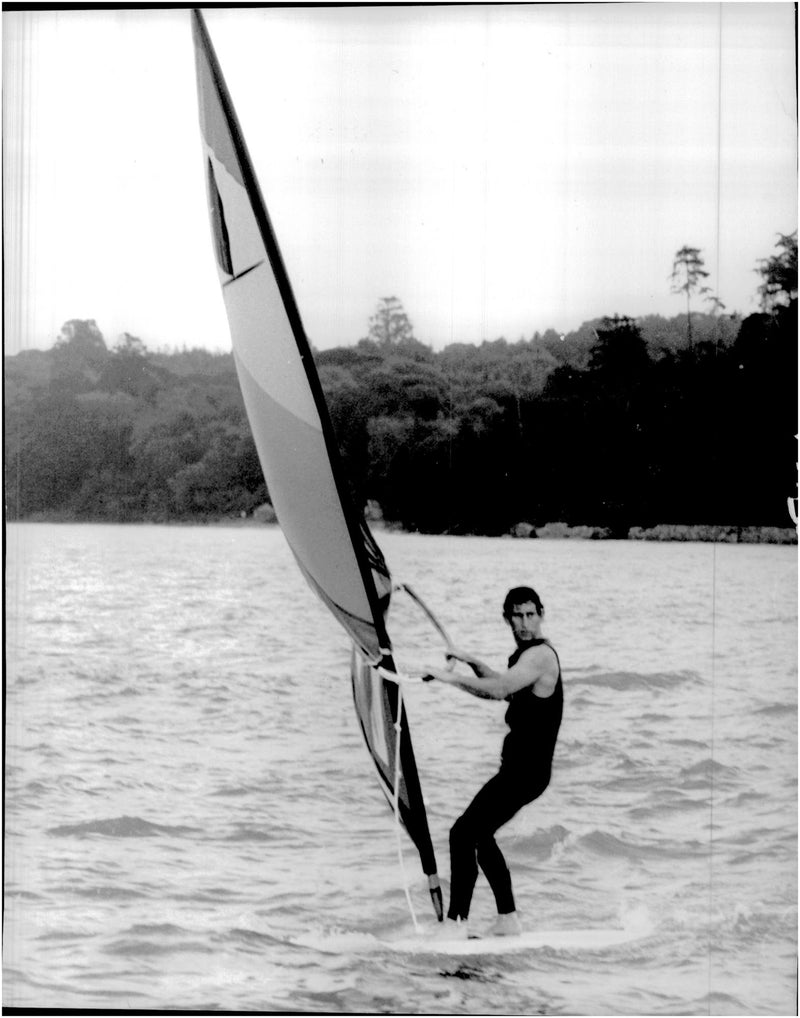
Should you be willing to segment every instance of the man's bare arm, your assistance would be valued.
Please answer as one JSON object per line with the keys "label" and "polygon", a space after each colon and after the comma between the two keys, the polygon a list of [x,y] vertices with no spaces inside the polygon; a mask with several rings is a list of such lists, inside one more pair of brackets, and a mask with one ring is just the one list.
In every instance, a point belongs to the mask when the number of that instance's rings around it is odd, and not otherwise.
{"label": "man's bare arm", "polygon": [[[484,699],[499,699],[493,692],[487,690],[485,683],[478,678],[474,679],[470,676],[461,676],[450,673],[444,673],[451,676],[447,683],[476,697]],[[473,681],[477,681],[479,685],[469,685]],[[438,674],[432,677],[437,678]]]}
{"label": "man's bare arm", "polygon": [[535,694],[541,697],[552,695],[557,681],[558,671],[555,655],[550,648],[541,645],[524,652],[515,665],[505,671],[499,672],[487,669],[490,673],[480,677],[460,674],[441,669],[426,668],[425,676],[453,685],[473,695],[483,698],[502,700],[526,686],[533,686]]}

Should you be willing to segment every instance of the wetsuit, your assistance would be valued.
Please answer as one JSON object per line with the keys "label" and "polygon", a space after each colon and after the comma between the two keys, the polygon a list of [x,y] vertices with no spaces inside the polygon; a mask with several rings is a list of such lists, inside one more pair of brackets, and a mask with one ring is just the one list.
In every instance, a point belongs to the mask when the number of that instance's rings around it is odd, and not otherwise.
{"label": "wetsuit", "polygon": [[[479,867],[483,870],[495,897],[498,913],[505,914],[515,911],[510,873],[493,835],[524,806],[539,797],[549,785],[552,760],[563,710],[563,689],[559,662],[559,671],[555,689],[549,698],[537,697],[529,685],[509,696],[505,720],[510,730],[504,741],[499,772],[485,784],[450,831],[451,883],[448,919],[467,919]],[[509,668],[517,662],[524,651],[542,644],[550,645],[546,639],[536,639],[517,649],[509,659]]]}

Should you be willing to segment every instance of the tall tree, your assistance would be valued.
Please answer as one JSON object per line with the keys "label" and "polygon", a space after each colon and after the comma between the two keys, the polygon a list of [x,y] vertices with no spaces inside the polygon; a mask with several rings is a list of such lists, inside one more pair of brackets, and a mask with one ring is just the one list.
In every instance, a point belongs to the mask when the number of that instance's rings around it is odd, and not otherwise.
{"label": "tall tree", "polygon": [[370,319],[369,326],[368,339],[373,341],[382,347],[396,346],[401,343],[409,343],[415,341],[412,325],[404,309],[401,301],[395,296],[381,298],[375,313]]}
{"label": "tall tree", "polygon": [[147,349],[143,341],[139,338],[125,331],[115,345],[114,349],[118,354],[129,357],[145,357],[147,354]]}
{"label": "tall tree", "polygon": [[54,382],[63,390],[75,393],[88,391],[95,386],[110,355],[102,334],[94,319],[84,320],[74,319],[64,323],[53,347]]}
{"label": "tall tree", "polygon": [[762,275],[764,281],[758,289],[761,299],[761,306],[765,313],[772,313],[778,306],[787,306],[797,298],[798,282],[797,257],[797,230],[788,235],[780,234],[776,246],[780,253],[767,259],[760,259],[756,271]]}
{"label": "tall tree", "polygon": [[107,347],[101,331],[93,319],[87,320],[72,319],[64,323],[54,345],[54,349],[61,351],[67,350],[73,355],[79,356],[87,361],[103,361],[108,355]]}
{"label": "tall tree", "polygon": [[685,293],[687,305],[687,341],[690,347],[692,342],[691,297],[695,292],[701,295],[709,292],[709,288],[701,285],[703,280],[710,275],[704,269],[704,262],[700,254],[700,249],[684,246],[675,255],[671,276],[672,284],[671,291],[676,294]]}

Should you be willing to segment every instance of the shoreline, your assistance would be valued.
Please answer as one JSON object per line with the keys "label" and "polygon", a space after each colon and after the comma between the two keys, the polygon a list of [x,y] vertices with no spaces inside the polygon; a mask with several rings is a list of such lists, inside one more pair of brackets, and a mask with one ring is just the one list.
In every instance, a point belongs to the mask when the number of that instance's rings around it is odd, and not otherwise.
{"label": "shoreline", "polygon": [[[798,530],[793,527],[718,525],[702,524],[661,524],[647,528],[636,526],[630,527],[626,534],[612,533],[609,528],[585,525],[570,526],[559,522],[537,527],[527,523],[519,523],[503,534],[456,534],[426,535],[431,536],[497,537],[518,540],[623,540],[667,543],[676,542],[793,545],[798,544]],[[200,516],[182,519],[147,519],[125,520],[102,518],[89,518],[66,513],[37,513],[20,519],[6,519],[6,525],[17,523],[50,524],[98,524],[152,526],[200,526],[234,528],[278,526],[277,520],[252,515],[245,517],[216,517]],[[379,519],[367,521],[373,530],[402,533],[421,533]]]}

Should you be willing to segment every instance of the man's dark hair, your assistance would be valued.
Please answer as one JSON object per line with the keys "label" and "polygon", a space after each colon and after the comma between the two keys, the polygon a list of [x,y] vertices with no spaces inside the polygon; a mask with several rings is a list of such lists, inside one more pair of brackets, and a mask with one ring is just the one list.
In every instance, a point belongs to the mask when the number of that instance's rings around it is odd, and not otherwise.
{"label": "man's dark hair", "polygon": [[503,615],[506,620],[510,620],[512,609],[516,606],[530,602],[534,603],[538,614],[541,618],[544,612],[544,606],[538,594],[533,588],[525,586],[512,588],[505,597],[503,605]]}

